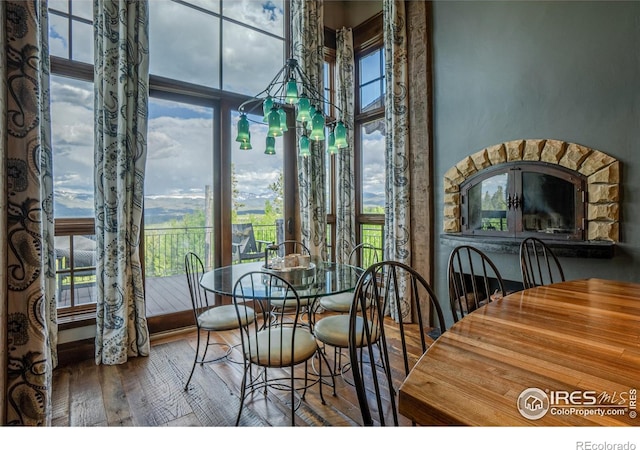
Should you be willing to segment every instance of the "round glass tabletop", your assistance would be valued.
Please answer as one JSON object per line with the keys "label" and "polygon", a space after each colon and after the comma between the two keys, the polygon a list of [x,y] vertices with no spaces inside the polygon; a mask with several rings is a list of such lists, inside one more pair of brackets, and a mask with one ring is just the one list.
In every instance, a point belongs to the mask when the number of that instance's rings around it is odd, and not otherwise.
{"label": "round glass tabletop", "polygon": [[[305,271],[304,276],[288,279],[288,272],[271,271],[291,282],[300,298],[320,297],[349,291],[354,289],[360,275],[363,271],[361,268],[345,264],[322,261],[318,258],[312,257],[311,261],[315,267],[315,271]],[[222,295],[232,296],[235,283],[242,276],[249,272],[258,271],[265,271],[263,261],[259,261],[220,267],[203,274],[200,283],[204,289]]]}

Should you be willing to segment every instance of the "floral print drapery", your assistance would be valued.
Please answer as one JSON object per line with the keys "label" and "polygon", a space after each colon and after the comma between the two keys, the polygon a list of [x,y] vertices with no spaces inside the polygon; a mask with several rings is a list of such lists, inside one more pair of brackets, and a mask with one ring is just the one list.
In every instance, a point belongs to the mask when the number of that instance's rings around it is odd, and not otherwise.
{"label": "floral print drapery", "polygon": [[[300,208],[301,230],[303,243],[310,249],[311,253],[326,258],[327,251],[326,242],[325,163],[325,141],[318,142],[312,141],[310,147],[310,156],[298,156],[298,177]],[[322,0],[291,0],[291,24],[293,47],[293,58],[297,59],[299,65],[320,93],[324,92],[323,80],[324,46],[323,6]],[[298,140],[301,132],[298,130]]]}
{"label": "floral print drapery", "polygon": [[[386,144],[386,182],[384,258],[401,262],[411,265],[410,190],[411,179],[409,170],[407,72],[406,24],[404,4],[404,0],[383,0],[383,18],[386,74],[385,109]],[[411,321],[411,305],[406,302],[402,302],[402,311],[390,311],[391,316],[398,321]],[[405,283],[398,283],[401,288]]]}
{"label": "floral print drapery", "polygon": [[355,86],[354,82],[355,74],[352,29],[343,28],[336,32],[336,104],[341,110],[341,117],[347,129],[347,139],[348,147],[343,149],[335,156],[336,160],[337,183],[336,190],[336,260],[340,262],[349,263],[349,254],[356,244],[355,199],[353,138],[354,122],[354,98]]}
{"label": "floral print drapery", "polygon": [[95,96],[95,179],[97,303],[96,364],[119,364],[134,356],[147,356],[149,352],[149,336],[145,313],[144,290],[139,251],[143,198],[143,185],[147,146],[146,140],[147,124],[149,49],[148,32],[148,1],[112,0],[94,0],[94,19],[95,55],[94,74]]}
{"label": "floral print drapery", "polygon": [[[0,36],[2,51],[2,88],[0,95],[2,114],[0,153],[6,172],[6,183],[0,203],[1,221],[6,220],[6,233],[0,234],[0,254],[7,263],[6,284],[7,299],[0,311],[5,315],[1,321],[6,325],[7,341],[2,343],[0,369],[7,374],[6,383],[0,383],[3,388],[2,399],[7,413],[2,423],[13,425],[51,425],[51,393],[52,371],[57,364],[57,337],[55,287],[55,263],[53,237],[53,190],[49,85],[48,30],[46,1],[2,1],[0,5],[2,25]],[[0,298],[4,301],[5,285]]]}
{"label": "floral print drapery", "polygon": [[[430,37],[427,27],[430,10],[429,3],[397,0],[383,0],[383,13],[386,68],[385,116],[386,128],[386,190],[387,194],[385,210],[385,258],[400,261],[412,266],[429,281],[431,280],[432,238],[431,162],[430,113],[431,94],[430,75]],[[403,304],[402,311],[391,311],[392,316],[397,320],[411,321],[412,305]]]}

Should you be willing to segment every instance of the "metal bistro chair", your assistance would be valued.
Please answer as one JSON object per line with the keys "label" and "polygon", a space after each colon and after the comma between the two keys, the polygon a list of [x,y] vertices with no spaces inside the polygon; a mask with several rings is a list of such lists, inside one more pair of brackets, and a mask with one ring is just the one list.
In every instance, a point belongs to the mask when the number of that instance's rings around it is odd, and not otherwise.
{"label": "metal bistro chair", "polygon": [[451,310],[455,323],[461,318],[494,299],[504,297],[506,293],[504,282],[497,267],[486,254],[472,246],[463,245],[455,248],[450,255],[448,265],[448,279]]}
{"label": "metal bistro chair", "polygon": [[311,253],[308,247],[303,243],[299,241],[293,240],[285,240],[277,244],[278,249],[277,252],[279,256],[284,256],[290,254],[299,254],[310,255]]}
{"label": "metal bistro chair", "polygon": [[[211,342],[211,333],[216,332],[236,329],[240,327],[240,323],[246,324],[254,321],[255,313],[253,309],[247,306],[242,306],[244,313],[242,317],[242,322],[238,322],[238,316],[234,305],[210,305],[206,291],[200,285],[200,280],[204,271],[204,266],[198,255],[193,252],[188,252],[185,256],[185,268],[192,304],[197,333],[197,342],[193,365],[184,389],[187,390],[197,363],[201,365],[226,359],[232,350],[231,346],[223,343]],[[210,346],[219,346],[228,348],[225,353],[206,360],[207,352]],[[207,338],[203,348],[201,350],[201,335],[204,330],[207,334]],[[202,350],[202,356],[198,356]]]}
{"label": "metal bistro chair", "polygon": [[565,281],[564,273],[560,263],[557,257],[549,247],[540,239],[533,237],[525,238],[521,243],[519,252],[522,277],[523,284],[525,289],[537,286],[551,284],[555,282]]}
{"label": "metal bistro chair", "polygon": [[[418,360],[440,334],[447,330],[442,310],[435,293],[425,279],[410,266],[394,261],[384,261],[371,265],[360,278],[354,293],[354,301],[349,314],[349,350],[352,374],[364,426],[392,424],[396,426],[401,424],[397,409],[397,396],[400,385]],[[403,318],[397,323],[389,317],[390,311],[401,315],[410,305],[412,309],[413,323],[405,323]],[[425,314],[430,314],[435,327],[425,322]]]}
{"label": "metal bistro chair", "polygon": [[[263,391],[265,396],[269,388],[290,391],[291,417],[291,425],[295,426],[295,411],[300,402],[296,401],[297,391],[303,391],[300,400],[304,400],[307,388],[318,382],[322,404],[326,404],[322,392],[322,364],[320,364],[319,375],[309,374],[309,362],[316,356],[325,358],[318,350],[317,342],[307,326],[300,322],[301,309],[300,298],[292,285],[282,278],[272,273],[255,271],[242,275],[234,285],[233,296],[238,318],[244,325],[240,328],[244,370],[241,388],[241,400],[236,423],[238,426],[246,398],[255,391]],[[248,309],[241,306],[248,302],[252,302],[257,313],[257,319],[251,323],[245,315]],[[287,298],[291,307],[286,310],[273,308],[272,303],[275,299],[280,301]],[[304,366],[303,375],[296,371],[300,365]],[[259,371],[253,374],[254,367]]]}
{"label": "metal bistro chair", "polygon": [[[314,333],[319,341],[334,348],[334,357],[333,372],[336,373],[340,367],[341,375],[348,365],[342,366],[342,355],[341,350],[348,348],[349,318],[348,314],[352,304],[354,294],[352,290],[347,292],[321,297],[319,301],[320,307],[327,311],[332,312],[336,314],[326,316],[317,321],[314,326]],[[366,243],[361,243],[353,248],[349,256],[349,262],[365,261],[364,254],[368,250],[370,260],[374,263],[378,262],[377,250],[373,245]]]}

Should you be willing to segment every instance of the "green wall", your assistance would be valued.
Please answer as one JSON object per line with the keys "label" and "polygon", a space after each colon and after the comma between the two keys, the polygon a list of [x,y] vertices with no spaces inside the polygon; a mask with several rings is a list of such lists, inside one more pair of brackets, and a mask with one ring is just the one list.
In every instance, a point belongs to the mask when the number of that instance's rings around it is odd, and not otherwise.
{"label": "green wall", "polygon": [[[465,156],[492,145],[516,139],[548,138],[577,143],[607,153],[622,162],[621,241],[613,259],[603,260],[572,258],[562,259],[567,278],[602,277],[640,282],[640,1],[617,2],[471,1],[435,1],[433,7],[434,120],[436,233],[440,235],[442,228],[443,174]],[[446,265],[450,248],[435,240],[436,291],[443,300],[447,300]],[[491,254],[506,278],[520,280],[517,256]]]}

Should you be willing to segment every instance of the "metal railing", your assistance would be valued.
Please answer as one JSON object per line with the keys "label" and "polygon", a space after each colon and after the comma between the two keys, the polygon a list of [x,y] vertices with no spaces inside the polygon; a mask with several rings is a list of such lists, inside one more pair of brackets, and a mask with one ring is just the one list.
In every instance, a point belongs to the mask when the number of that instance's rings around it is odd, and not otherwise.
{"label": "metal railing", "polygon": [[[213,227],[177,227],[175,228],[144,228],[144,239],[145,277],[163,277],[184,274],[184,255],[189,251],[193,251],[201,255],[207,271],[213,267]],[[383,251],[383,227],[376,225],[364,225],[362,229],[363,242],[371,243],[378,250],[380,259]],[[254,233],[257,240],[276,242],[278,233],[276,225],[254,225]],[[78,287],[89,282],[86,277],[91,277],[92,285],[95,281],[95,274],[88,269],[95,270],[95,264],[90,267],[82,267],[82,271],[78,270],[75,275],[84,277],[73,279],[74,285],[68,287]],[[70,273],[68,264],[61,260],[58,271],[59,294],[67,286]],[[71,297],[71,303],[65,306],[74,306],[87,301]],[[96,302],[91,297],[88,302]]]}
{"label": "metal railing", "polygon": [[213,255],[213,227],[180,227],[176,228],[145,228],[144,233],[145,277],[161,277],[184,274],[184,259],[187,252],[191,251],[200,255],[207,271],[212,267]]}

